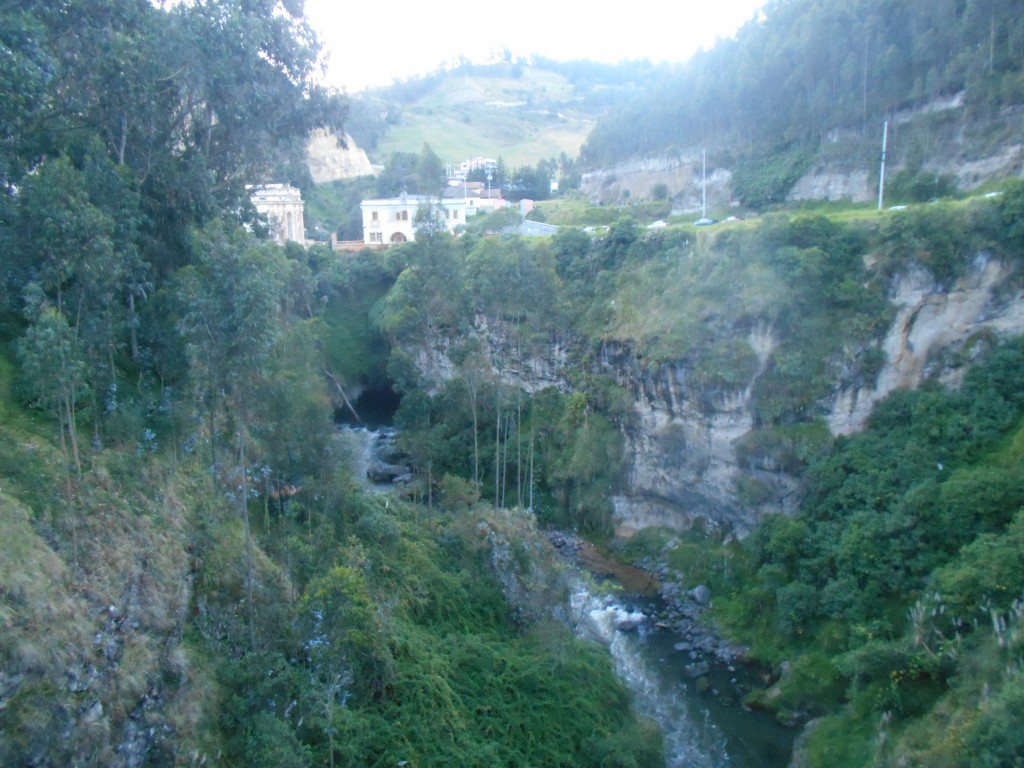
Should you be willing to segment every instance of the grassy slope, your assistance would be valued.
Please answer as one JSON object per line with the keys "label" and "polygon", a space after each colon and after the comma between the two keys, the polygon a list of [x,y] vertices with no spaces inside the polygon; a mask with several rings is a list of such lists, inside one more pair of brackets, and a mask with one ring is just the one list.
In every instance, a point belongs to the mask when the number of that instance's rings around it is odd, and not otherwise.
{"label": "grassy slope", "polygon": [[[161,477],[152,463],[131,453],[112,452],[104,463],[90,465],[68,499],[61,453],[48,418],[21,410],[10,397],[14,365],[0,355],[0,628],[0,663],[7,678],[0,692],[4,715],[0,720],[0,763],[13,764],[31,754],[54,762],[89,753],[102,761],[113,761],[115,745],[129,742],[133,722],[174,729],[183,747],[197,746],[206,740],[211,691],[192,662],[193,650],[182,640],[181,629],[190,595],[187,586],[189,527],[185,501],[195,488],[182,477]],[[55,733],[65,733],[63,740],[52,741]]]}
{"label": "grassy slope", "polygon": [[443,79],[438,87],[413,103],[402,105],[402,122],[390,130],[372,153],[372,161],[381,162],[394,152],[419,152],[425,142],[446,162],[477,156],[502,157],[509,166],[523,165],[558,156],[562,151],[574,158],[592,127],[595,116],[580,112],[573,100],[572,86],[565,78],[545,70],[526,67],[521,78],[453,75]]}

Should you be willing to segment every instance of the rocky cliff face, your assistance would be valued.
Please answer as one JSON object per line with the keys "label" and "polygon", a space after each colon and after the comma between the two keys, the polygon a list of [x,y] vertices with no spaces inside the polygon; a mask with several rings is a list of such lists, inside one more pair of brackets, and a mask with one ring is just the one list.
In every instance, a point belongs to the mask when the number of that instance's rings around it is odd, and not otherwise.
{"label": "rocky cliff face", "polygon": [[[712,391],[689,385],[687,368],[680,364],[667,364],[651,371],[640,366],[628,346],[606,344],[602,358],[604,372],[633,394],[637,416],[634,427],[625,433],[628,476],[625,491],[614,499],[616,532],[626,537],[645,527],[660,526],[684,530],[699,521],[742,534],[765,512],[788,511],[793,504],[796,479],[764,467],[741,467],[736,458],[735,443],[754,428],[751,404],[753,387],[777,343],[770,327],[752,329],[747,339],[761,363],[757,372],[742,390]],[[741,474],[750,475],[772,490],[773,501],[757,511],[745,509],[737,497],[737,481]]]}
{"label": "rocky cliff face", "polygon": [[[699,519],[742,536],[765,514],[793,510],[799,480],[768,464],[742,465],[737,461],[736,442],[754,428],[749,399],[756,375],[743,391],[709,393],[687,386],[686,368],[668,364],[654,371],[644,371],[625,347],[605,347],[604,370],[635,395],[638,426],[625,436],[630,469],[626,488],[615,500],[617,531],[624,536],[653,524],[683,529]],[[1024,292],[1012,282],[1013,270],[1000,261],[980,253],[968,275],[949,287],[940,286],[925,270],[914,270],[895,279],[890,295],[898,313],[882,344],[888,358],[872,386],[836,390],[825,405],[830,430],[838,436],[862,429],[873,405],[897,388],[914,388],[930,377],[956,386],[978,342],[988,336],[1016,335],[1024,331]],[[755,508],[742,505],[736,490],[745,477],[772,491],[770,500]],[[764,364],[775,343],[769,328],[752,332],[748,340]]]}
{"label": "rocky cliff face", "polygon": [[311,135],[307,145],[307,162],[313,182],[320,183],[373,174],[373,168],[364,150],[360,149],[349,134],[344,136],[345,147],[339,147],[336,135],[319,129]]}
{"label": "rocky cliff face", "polygon": [[[551,386],[564,392],[570,389],[565,376],[571,342],[562,338],[552,338],[542,354],[535,354],[523,350],[511,338],[503,325],[494,323],[482,314],[477,314],[474,319],[474,332],[486,342],[490,359],[503,361],[501,365],[492,367],[493,375],[502,382],[516,386],[533,395]],[[441,383],[458,376],[457,367],[449,356],[450,339],[435,335],[425,344],[412,351],[416,366],[427,381]]]}
{"label": "rocky cliff face", "polygon": [[585,173],[581,178],[580,189],[594,204],[614,204],[630,199],[651,199],[655,185],[664,184],[673,199],[675,207],[682,212],[700,212],[702,208],[702,195],[706,192],[708,208],[721,208],[731,202],[731,171],[713,165],[706,168],[706,175],[702,171],[702,156],[698,148],[683,155],[641,159],[620,164],[612,168]]}
{"label": "rocky cliff face", "polygon": [[971,356],[972,342],[988,334],[1015,335],[1024,331],[1024,296],[1020,289],[1008,284],[1013,270],[1004,263],[985,254],[979,254],[974,261],[970,273],[948,289],[939,286],[928,272],[918,269],[899,276],[892,287],[890,300],[897,310],[896,318],[883,342],[887,362],[871,388],[839,390],[833,397],[828,417],[829,426],[834,434],[849,434],[862,428],[874,404],[896,389],[914,388],[924,380],[935,376],[948,385],[957,385],[964,370],[962,363]]}
{"label": "rocky cliff face", "polygon": [[[606,342],[601,349],[599,369],[633,395],[636,417],[624,436],[628,471],[625,487],[614,500],[616,533],[626,537],[645,527],[656,526],[685,529],[699,522],[743,537],[765,514],[794,511],[800,481],[767,461],[738,461],[737,442],[755,428],[751,404],[752,389],[778,342],[769,326],[750,330],[747,340],[761,362],[760,369],[742,390],[710,391],[689,384],[687,366],[673,362],[654,369],[642,365],[626,342]],[[979,341],[989,337],[1024,333],[1024,292],[1015,284],[1013,268],[985,254],[978,254],[968,275],[950,286],[942,286],[922,268],[897,276],[889,294],[897,315],[883,342],[887,360],[872,385],[836,390],[822,406],[833,435],[849,434],[862,429],[873,405],[897,388],[914,388],[931,377],[956,386]],[[565,369],[572,357],[565,339],[553,344],[544,355],[528,355],[511,345],[502,330],[477,318],[477,332],[487,340],[493,358],[507,361],[501,373],[505,381],[535,392],[549,385],[568,390]],[[435,382],[455,375],[444,342],[436,342],[420,351],[418,360],[421,370]],[[754,508],[740,502],[739,486],[754,480],[768,499]]]}

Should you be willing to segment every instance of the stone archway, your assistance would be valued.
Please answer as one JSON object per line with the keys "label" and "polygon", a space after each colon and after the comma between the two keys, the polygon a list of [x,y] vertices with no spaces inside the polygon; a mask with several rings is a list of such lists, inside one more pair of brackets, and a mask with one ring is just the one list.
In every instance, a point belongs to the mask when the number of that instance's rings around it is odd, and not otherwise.
{"label": "stone archway", "polygon": [[392,243],[403,243],[408,241],[406,236],[400,232],[396,232],[391,236],[390,241]]}

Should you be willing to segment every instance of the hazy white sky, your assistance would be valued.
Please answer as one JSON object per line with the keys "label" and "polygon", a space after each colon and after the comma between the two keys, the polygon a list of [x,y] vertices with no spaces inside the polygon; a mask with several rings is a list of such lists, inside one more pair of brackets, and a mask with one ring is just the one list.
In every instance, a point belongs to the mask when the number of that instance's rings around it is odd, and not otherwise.
{"label": "hazy white sky", "polygon": [[586,59],[616,63],[623,60],[682,61],[701,48],[712,46],[717,38],[731,36],[736,29],[751,18],[766,0],[629,0],[625,2],[566,0],[499,0],[451,3],[433,0],[305,0],[306,15],[330,55],[328,83],[353,93],[368,87],[387,85],[396,80],[427,73],[462,56],[480,63],[507,47],[515,56],[538,54],[557,60]]}

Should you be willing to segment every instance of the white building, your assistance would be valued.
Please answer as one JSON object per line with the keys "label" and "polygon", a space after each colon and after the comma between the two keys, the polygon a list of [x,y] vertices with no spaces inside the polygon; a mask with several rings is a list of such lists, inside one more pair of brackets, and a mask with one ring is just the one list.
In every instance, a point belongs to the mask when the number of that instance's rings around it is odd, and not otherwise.
{"label": "white building", "polygon": [[403,195],[397,198],[366,200],[361,203],[363,226],[363,242],[368,245],[377,245],[401,243],[414,240],[417,214],[421,207],[432,209],[437,221],[442,224],[448,232],[454,234],[456,227],[466,223],[467,211],[467,198],[444,198],[440,199],[426,196]]}
{"label": "white building", "polygon": [[491,188],[483,182],[471,182],[459,180],[450,182],[443,193],[445,200],[466,198],[467,212],[470,217],[479,213],[489,213],[506,207],[508,203],[503,199],[500,188]]}
{"label": "white building", "polygon": [[251,189],[251,199],[258,213],[266,217],[270,228],[272,239],[282,245],[288,241],[305,243],[304,204],[299,190],[287,184],[266,184]]}
{"label": "white building", "polygon": [[465,179],[469,173],[478,170],[482,170],[488,173],[496,173],[497,169],[497,162],[494,158],[476,157],[460,162],[457,173],[454,168],[449,168],[449,177],[454,178]]}

